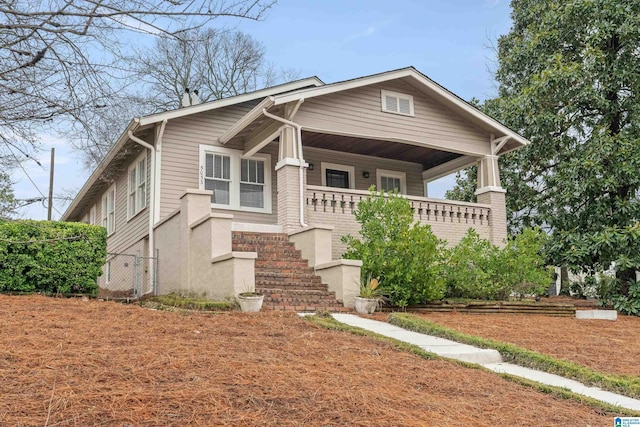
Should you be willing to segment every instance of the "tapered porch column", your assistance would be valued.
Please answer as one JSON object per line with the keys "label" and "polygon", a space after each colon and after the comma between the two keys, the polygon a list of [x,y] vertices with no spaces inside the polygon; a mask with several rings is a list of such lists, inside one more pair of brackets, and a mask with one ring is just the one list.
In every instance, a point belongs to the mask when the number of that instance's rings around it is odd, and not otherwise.
{"label": "tapered porch column", "polygon": [[279,158],[275,168],[277,176],[277,217],[278,225],[282,226],[284,232],[290,232],[306,226],[305,218],[304,193],[304,188],[306,188],[306,165],[302,160],[302,174],[301,171],[301,160],[302,156],[297,152],[301,144],[297,144],[296,139],[296,132],[294,128],[290,127],[285,127],[282,132],[280,138],[280,145]]}
{"label": "tapered porch column", "polygon": [[492,155],[487,155],[478,162],[478,176],[477,189],[475,193],[478,203],[487,204],[491,206],[490,220],[491,224],[490,240],[492,244],[499,246],[504,246],[507,236],[506,200],[505,199],[506,190],[501,187],[498,165],[498,156]]}

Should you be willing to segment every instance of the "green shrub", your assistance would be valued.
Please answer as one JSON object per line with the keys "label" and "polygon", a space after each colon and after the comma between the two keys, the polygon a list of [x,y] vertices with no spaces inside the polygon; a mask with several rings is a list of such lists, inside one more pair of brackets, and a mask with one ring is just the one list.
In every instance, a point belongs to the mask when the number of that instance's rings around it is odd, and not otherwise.
{"label": "green shrub", "polygon": [[525,295],[540,295],[546,292],[551,281],[551,271],[545,265],[541,250],[546,235],[537,229],[525,229],[518,235],[509,239],[502,249],[481,238],[473,229],[470,229],[457,246],[448,251],[448,261],[445,270],[448,297],[497,300],[506,299],[511,296],[521,297]]}
{"label": "green shrub", "polygon": [[362,279],[373,277],[380,279],[382,291],[394,305],[403,306],[410,304],[417,304],[439,299],[444,295],[444,283],[442,275],[442,257],[444,250],[444,243],[435,236],[428,225],[420,225],[413,217],[413,211],[408,201],[396,193],[387,194],[383,192],[378,195],[373,187],[368,197],[360,202],[355,214],[357,221],[361,224],[360,239],[350,235],[343,236],[342,240],[347,244],[347,251],[343,258],[363,260]]}
{"label": "green shrub", "polygon": [[546,234],[539,229],[525,228],[517,235],[509,238],[507,244],[500,252],[494,280],[503,284],[497,286],[506,288],[510,295],[521,297],[527,295],[541,295],[546,293],[552,281],[553,273],[552,268],[546,266],[546,262],[542,252],[542,248],[547,238]]}
{"label": "green shrub", "polygon": [[448,256],[445,270],[447,297],[452,298],[491,299],[501,299],[504,295],[509,293],[502,287],[504,283],[494,282],[494,274],[499,257],[500,250],[487,240],[481,238],[474,229],[470,228],[458,244],[448,251]]}
{"label": "green shrub", "polygon": [[58,293],[95,293],[97,289],[97,279],[106,260],[106,232],[104,228],[87,224],[26,220],[0,223],[0,291]]}
{"label": "green shrub", "polygon": [[626,296],[619,293],[619,282],[614,279],[613,282],[617,284],[617,288],[605,296],[601,296],[601,304],[612,304],[614,309],[623,314],[630,315],[640,316],[640,282],[634,281],[630,281],[628,293]]}

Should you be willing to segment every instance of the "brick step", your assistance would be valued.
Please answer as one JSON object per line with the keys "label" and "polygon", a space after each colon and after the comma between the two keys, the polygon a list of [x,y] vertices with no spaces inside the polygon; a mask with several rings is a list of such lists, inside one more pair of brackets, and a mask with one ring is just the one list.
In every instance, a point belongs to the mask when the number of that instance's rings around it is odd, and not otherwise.
{"label": "brick step", "polygon": [[298,253],[294,254],[280,253],[266,253],[258,251],[252,251],[258,253],[258,260],[265,261],[277,262],[282,261],[302,261],[307,262],[307,260],[302,258],[302,256]]}
{"label": "brick step", "polygon": [[239,244],[235,242],[232,245],[232,251],[256,251],[263,254],[288,254],[294,256],[300,256],[300,251],[296,249],[294,245],[285,245],[284,243],[258,244]]}
{"label": "brick step", "polygon": [[269,305],[265,303],[262,308],[263,310],[280,311],[286,311],[309,312],[314,313],[318,311],[326,311],[334,313],[341,312],[346,313],[353,312],[352,309],[341,306],[306,305],[302,304],[303,305]]}
{"label": "brick step", "polygon": [[313,270],[308,266],[308,261],[304,260],[297,259],[287,260],[270,260],[266,259],[258,258],[255,262],[256,269],[266,269],[293,268],[298,269]]}
{"label": "brick step", "polygon": [[323,284],[296,282],[289,283],[280,281],[256,280],[256,289],[275,288],[280,288],[290,290],[308,290],[327,291],[327,287]]}
{"label": "brick step", "polygon": [[266,295],[276,295],[299,296],[330,296],[335,299],[335,292],[321,289],[317,290],[310,289],[294,290],[289,288],[267,287],[256,287],[262,293]]}
{"label": "brick step", "polygon": [[305,272],[300,270],[294,269],[284,269],[264,270],[256,271],[256,279],[261,278],[269,280],[277,280],[294,279],[302,281],[311,281],[315,279],[320,280],[320,277],[315,275],[312,270]]}

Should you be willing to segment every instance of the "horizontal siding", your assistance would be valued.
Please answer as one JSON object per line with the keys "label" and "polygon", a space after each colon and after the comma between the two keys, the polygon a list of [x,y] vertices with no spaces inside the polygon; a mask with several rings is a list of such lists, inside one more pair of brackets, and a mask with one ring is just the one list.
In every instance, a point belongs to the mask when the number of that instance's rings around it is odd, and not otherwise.
{"label": "horizontal siding", "polygon": [[[116,182],[115,232],[108,237],[107,242],[107,251],[113,253],[134,253],[132,247],[138,247],[142,239],[146,238],[148,234],[148,223],[150,196],[150,157],[147,149],[147,190],[146,194],[147,206],[132,219],[127,222],[128,176],[128,169],[131,164],[139,158],[137,154],[126,167],[122,175],[118,176]],[[95,204],[96,208],[96,225],[102,226],[103,208],[102,198],[111,187],[110,185],[89,207],[89,209]],[[89,210],[87,210],[83,215],[89,216]]]}
{"label": "horizontal siding", "polygon": [[[133,218],[127,222],[128,177],[128,168],[137,158],[132,159],[125,169],[124,173],[117,179],[116,186],[115,233],[108,238],[108,248],[109,252],[125,252],[148,235],[148,229],[150,193],[150,158],[148,154],[148,150],[144,150],[147,154],[147,178],[146,207]],[[102,218],[100,215],[99,222],[101,224]]]}
{"label": "horizontal siding", "polygon": [[[424,196],[422,177],[422,168],[421,164],[399,161],[382,159],[382,158],[311,148],[304,148],[305,161],[314,164],[314,171],[307,170],[307,185],[322,186],[322,178],[321,163],[324,162],[342,164],[355,167],[355,181],[354,185],[356,190],[368,190],[370,186],[376,185],[377,181],[376,174],[376,169],[381,169],[406,173],[406,177],[407,195]],[[363,172],[369,172],[369,178],[363,178]]]}
{"label": "horizontal siding", "polygon": [[[180,195],[187,189],[197,189],[199,185],[198,169],[199,165],[199,148],[200,144],[220,146],[215,140],[252,108],[255,102],[238,105],[169,121],[166,127],[162,146],[160,220],[180,207]],[[229,210],[213,210],[219,212],[234,214],[234,221],[265,223],[276,223],[276,182],[274,168],[277,161],[278,144],[271,144],[259,152],[271,155],[272,193],[272,214],[267,214]],[[226,144],[224,148],[242,149],[242,145]]]}
{"label": "horizontal siding", "polygon": [[[345,91],[309,99],[303,103],[295,118],[296,122],[304,127],[327,130],[352,135],[362,134],[384,140],[406,140],[447,151],[474,153],[480,155],[490,153],[489,139],[491,135],[472,125],[435,100],[417,91],[407,84],[400,81],[395,81]],[[380,90],[386,90],[413,95],[415,117],[381,112]]]}

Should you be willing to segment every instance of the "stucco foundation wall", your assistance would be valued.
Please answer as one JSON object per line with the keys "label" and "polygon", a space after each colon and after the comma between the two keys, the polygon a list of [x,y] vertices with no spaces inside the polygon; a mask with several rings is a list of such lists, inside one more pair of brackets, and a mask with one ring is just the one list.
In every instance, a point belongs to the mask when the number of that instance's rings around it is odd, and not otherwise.
{"label": "stucco foundation wall", "polygon": [[179,249],[180,236],[179,232],[180,218],[180,214],[177,213],[159,224],[155,229],[155,244],[158,254],[157,289],[157,294],[166,294],[174,292],[178,292],[181,288],[181,264],[183,261],[183,255]]}

